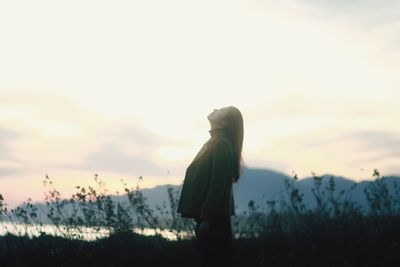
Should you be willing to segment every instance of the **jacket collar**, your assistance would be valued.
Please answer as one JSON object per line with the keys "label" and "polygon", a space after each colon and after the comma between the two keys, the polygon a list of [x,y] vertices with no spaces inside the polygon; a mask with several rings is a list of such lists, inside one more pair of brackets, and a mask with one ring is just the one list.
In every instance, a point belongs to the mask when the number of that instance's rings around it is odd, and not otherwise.
{"label": "jacket collar", "polygon": [[221,129],[211,129],[210,131],[209,129],[210,136],[211,136],[208,142],[213,142],[218,139],[222,137],[225,137],[226,136],[223,130]]}

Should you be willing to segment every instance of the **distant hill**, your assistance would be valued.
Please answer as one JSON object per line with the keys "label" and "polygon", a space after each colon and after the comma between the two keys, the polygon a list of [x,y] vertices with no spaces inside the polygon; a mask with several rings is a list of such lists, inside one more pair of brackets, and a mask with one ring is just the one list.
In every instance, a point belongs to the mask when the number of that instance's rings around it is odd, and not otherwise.
{"label": "distant hill", "polygon": [[[236,215],[248,210],[248,202],[252,200],[259,206],[265,206],[265,202],[269,200],[274,200],[278,202],[283,199],[288,200],[288,193],[285,187],[285,181],[291,182],[303,195],[304,202],[307,207],[313,207],[315,200],[312,190],[315,186],[315,182],[313,177],[304,178],[300,180],[296,180],[282,173],[266,169],[245,168],[241,178],[233,187],[236,210]],[[372,181],[364,181],[357,183],[347,178],[330,175],[323,175],[322,180],[321,189],[326,189],[329,185],[329,179],[332,177],[335,183],[335,194],[339,194],[340,190],[349,191],[354,186],[350,196],[353,201],[366,208],[366,200],[364,190]],[[153,188],[140,189],[146,199],[149,206],[155,210],[156,206],[163,206],[163,202],[168,210],[169,209],[168,192],[168,188],[172,188],[178,197],[182,186],[174,185],[170,185],[166,184],[157,186]],[[391,176],[385,177],[390,190],[394,190],[394,183],[396,182],[400,185],[400,176]],[[122,202],[128,201],[125,194],[120,196],[113,196],[113,199]],[[37,203],[41,210],[46,212],[46,205],[42,203]]]}
{"label": "distant hill", "polygon": [[[315,199],[312,190],[315,186],[315,182],[313,177],[309,177],[295,181],[290,177],[282,173],[266,169],[245,168],[243,172],[242,176],[238,182],[234,184],[234,196],[236,208],[236,212],[239,213],[248,210],[248,203],[252,200],[259,205],[265,205],[265,201],[272,200],[278,201],[282,199],[287,200],[288,193],[285,187],[285,180],[294,182],[294,186],[304,195],[304,203],[309,207],[315,206]],[[329,180],[332,176],[335,186],[335,193],[337,196],[341,190],[351,193],[348,197],[357,203],[362,207],[366,207],[366,200],[364,190],[372,181],[362,181],[358,183],[346,178],[327,174],[322,176],[321,190],[326,190],[329,185]],[[175,190],[180,191],[181,186],[171,185],[163,185],[148,189],[142,189],[143,195],[148,199],[148,203],[153,207],[158,204],[159,205],[168,198],[167,192],[167,188],[171,187]],[[396,181],[400,186],[400,176],[387,176],[386,182],[393,191],[393,185]],[[354,188],[350,190],[353,186]]]}
{"label": "distant hill", "polygon": [[[248,201],[253,200],[260,203],[264,198],[268,199],[282,191],[284,187],[284,179],[291,179],[291,178],[281,173],[264,169],[252,169],[246,168],[243,172],[242,176],[238,182],[233,186],[236,209],[237,212],[247,210]],[[140,190],[147,199],[148,203],[151,207],[154,207],[161,204],[168,199],[167,188],[172,188],[176,191],[180,191],[182,186],[172,185],[161,185],[153,188]]]}

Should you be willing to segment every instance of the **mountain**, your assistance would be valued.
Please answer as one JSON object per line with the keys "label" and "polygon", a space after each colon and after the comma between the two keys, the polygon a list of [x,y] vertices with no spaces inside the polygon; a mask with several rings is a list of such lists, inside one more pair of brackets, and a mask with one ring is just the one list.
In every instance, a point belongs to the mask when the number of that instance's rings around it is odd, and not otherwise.
{"label": "mountain", "polygon": [[233,190],[236,208],[236,212],[239,213],[243,211],[248,209],[248,203],[252,200],[260,204],[268,200],[274,199],[284,192],[284,181],[292,179],[290,177],[284,174],[270,170],[264,169],[256,169],[244,168],[242,175],[238,182],[234,184]]}
{"label": "mountain", "polygon": [[[316,186],[314,177],[308,177],[300,180],[296,180],[282,173],[266,169],[245,168],[240,179],[233,187],[236,210],[237,214],[247,210],[249,202],[253,200],[257,206],[265,206],[266,201],[273,200],[278,202],[281,200],[288,200],[289,193],[285,184],[285,180],[293,184],[295,188],[298,188],[300,193],[303,194],[303,201],[306,206],[312,208],[316,203],[315,198],[313,194],[313,190]],[[370,186],[373,181],[366,181],[356,182],[348,178],[327,174],[322,176],[320,189],[326,196],[328,192],[330,177],[334,182],[334,197],[346,197],[350,200],[358,204],[363,208],[367,208],[367,202],[364,190]],[[154,207],[161,204],[168,199],[167,188],[172,187],[176,192],[180,192],[181,186],[171,185],[162,185],[149,189],[142,189],[143,194],[147,199],[150,206]],[[390,192],[394,194],[395,186],[396,182],[400,185],[400,176],[389,176],[385,178]],[[343,191],[343,196],[339,193]]]}
{"label": "mountain", "polygon": [[[275,200],[278,204],[282,200],[288,201],[289,197],[289,193],[287,184],[291,184],[298,189],[303,198],[303,202],[307,207],[312,208],[316,203],[313,193],[315,189],[316,181],[314,177],[308,177],[300,180],[296,180],[282,173],[266,169],[245,168],[239,181],[233,185],[233,189],[236,209],[236,215],[248,210],[248,203],[254,200],[256,207],[266,208],[266,201]],[[327,196],[330,178],[334,181],[335,188],[334,195],[336,196],[347,197],[352,201],[358,204],[366,210],[367,204],[366,196],[364,192],[365,189],[375,185],[370,181],[362,181],[358,183],[346,178],[327,174],[322,176],[320,188]],[[155,211],[157,206],[164,207],[169,211],[169,203],[168,188],[172,189],[176,197],[179,197],[181,185],[170,185],[166,184],[157,186],[153,188],[140,189],[146,199],[146,203]],[[400,184],[400,176],[385,177],[389,192],[400,200],[400,189],[396,188],[396,184]],[[121,203],[128,202],[126,194],[120,196],[112,196],[112,199]],[[36,206],[45,213],[47,213],[47,208],[45,203],[37,203]],[[340,191],[349,192],[346,194],[340,195]]]}

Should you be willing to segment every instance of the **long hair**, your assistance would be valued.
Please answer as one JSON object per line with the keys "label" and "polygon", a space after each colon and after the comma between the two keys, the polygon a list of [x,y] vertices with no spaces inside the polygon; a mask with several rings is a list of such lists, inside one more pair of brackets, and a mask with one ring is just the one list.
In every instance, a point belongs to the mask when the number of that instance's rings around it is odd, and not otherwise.
{"label": "long hair", "polygon": [[223,129],[226,136],[230,141],[233,148],[234,154],[234,175],[233,179],[235,183],[238,181],[241,175],[242,163],[242,150],[244,134],[243,118],[241,113],[236,107],[230,106],[226,115],[224,119],[225,125]]}

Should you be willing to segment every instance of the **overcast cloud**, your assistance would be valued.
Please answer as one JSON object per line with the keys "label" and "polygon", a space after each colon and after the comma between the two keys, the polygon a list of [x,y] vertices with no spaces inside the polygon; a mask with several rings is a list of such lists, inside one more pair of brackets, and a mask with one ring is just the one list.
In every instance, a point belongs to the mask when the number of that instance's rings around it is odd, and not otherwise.
{"label": "overcast cloud", "polygon": [[369,131],[360,131],[347,134],[337,140],[343,139],[353,141],[357,141],[359,144],[359,153],[361,156],[364,152],[368,155],[368,151],[372,151],[376,153],[376,156],[362,157],[362,161],[371,162],[382,160],[389,158],[396,158],[400,163],[400,134],[386,131],[371,130]]}
{"label": "overcast cloud", "polygon": [[[85,0],[57,1],[3,1],[0,5],[0,74],[0,172],[2,176],[0,187],[10,195],[22,197],[26,193],[15,185],[15,178],[6,179],[14,170],[20,184],[36,186],[45,173],[60,177],[66,188],[73,185],[91,173],[107,172],[110,178],[154,174],[152,185],[162,183],[169,178],[172,183],[180,183],[186,166],[209,136],[207,116],[213,109],[229,105],[237,106],[243,112],[245,124],[244,160],[249,167],[273,168],[289,174],[295,171],[301,177],[309,176],[310,171],[327,172],[360,179],[358,169],[364,166],[379,166],[383,173],[398,164],[399,119],[400,79],[399,1],[363,1],[271,0],[227,1],[223,0],[185,1],[105,1]],[[165,177],[166,171],[172,171],[175,176]]]}
{"label": "overcast cloud", "polygon": [[12,149],[12,145],[19,141],[17,140],[22,134],[15,131],[10,130],[0,125],[0,178],[8,176],[13,176],[17,175],[22,172],[21,167],[22,167],[16,156],[13,155],[17,152]]}
{"label": "overcast cloud", "polygon": [[400,17],[400,1],[396,0],[323,0],[325,1],[317,0],[291,0],[302,2],[312,7],[317,7],[321,13],[331,19],[348,19],[359,24],[371,27],[380,26],[387,23],[394,23],[399,21]]}
{"label": "overcast cloud", "polygon": [[12,131],[0,126],[0,153],[2,156],[6,154],[7,154],[7,142],[17,136],[17,134],[13,131]]}
{"label": "overcast cloud", "polygon": [[[161,145],[177,143],[167,138],[158,136],[154,133],[137,125],[134,118],[121,120],[117,119],[110,119],[85,108],[67,96],[52,94],[25,92],[19,93],[9,91],[0,98],[2,105],[0,109],[7,118],[9,125],[18,130],[9,130],[5,127],[0,128],[0,150],[1,162],[6,160],[25,163],[12,167],[0,167],[0,175],[13,175],[25,173],[42,168],[44,174],[48,169],[57,168],[75,169],[83,171],[98,172],[105,171],[124,174],[139,175],[156,175],[164,174],[167,170],[155,163],[156,149]],[[18,146],[12,147],[8,144],[14,141]],[[15,154],[15,158],[10,157]]]}

